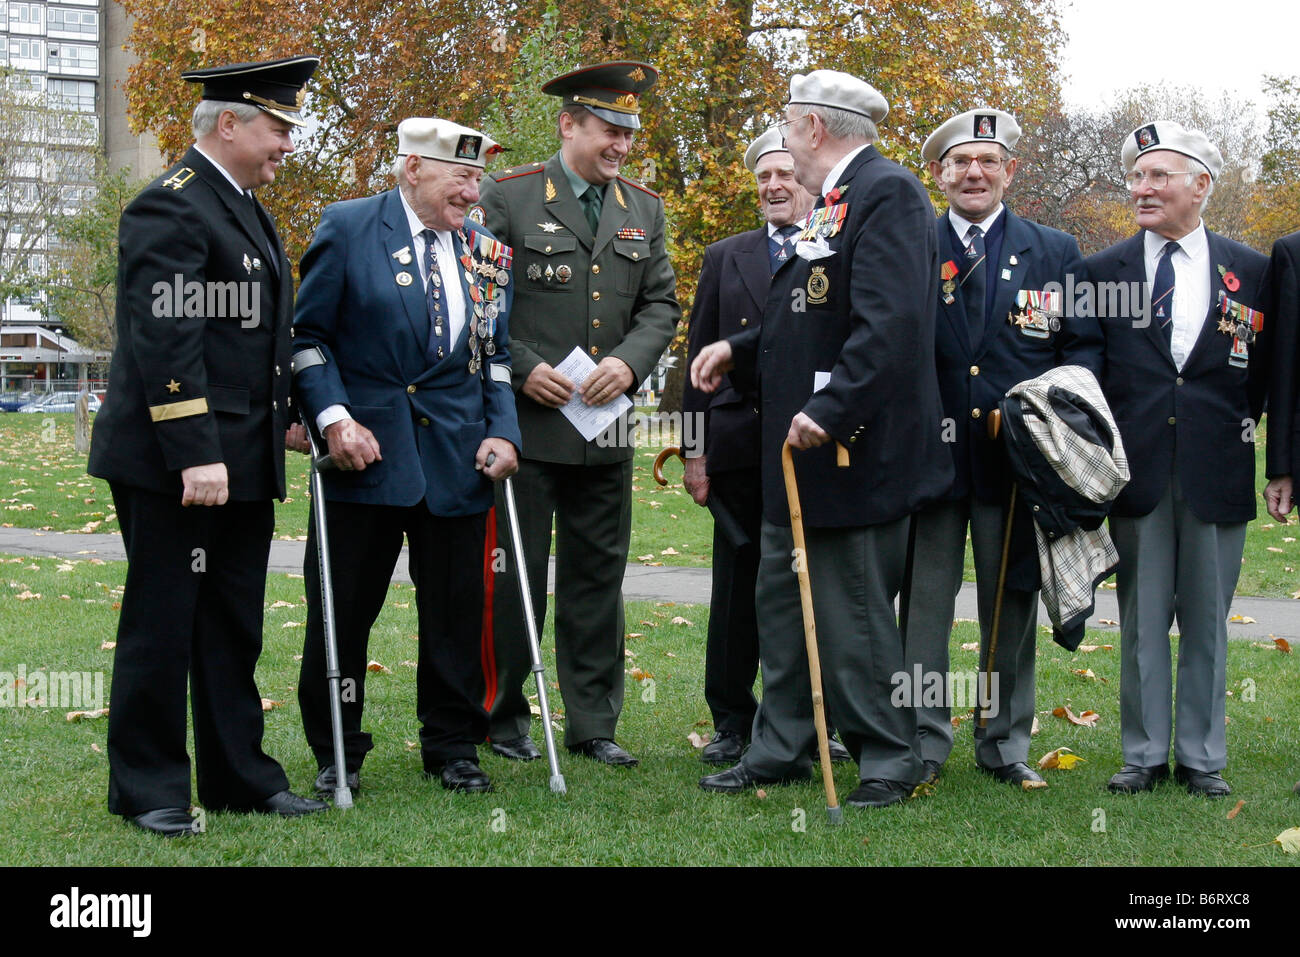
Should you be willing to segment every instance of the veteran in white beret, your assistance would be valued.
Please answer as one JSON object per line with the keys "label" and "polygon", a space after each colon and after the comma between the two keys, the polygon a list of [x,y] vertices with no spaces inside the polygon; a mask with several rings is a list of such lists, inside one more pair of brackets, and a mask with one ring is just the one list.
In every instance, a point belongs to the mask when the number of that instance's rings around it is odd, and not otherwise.
{"label": "veteran in white beret", "polygon": [[[485,133],[442,119],[416,117],[399,123],[394,166],[398,186],[380,195],[329,205],[302,262],[295,321],[295,387],[306,417],[323,435],[337,469],[324,473],[341,674],[357,691],[343,703],[344,747],[350,787],[357,788],[362,760],[374,744],[362,725],[368,634],[382,606],[405,537],[419,606],[417,701],[423,770],[453,791],[490,791],[489,777],[478,767],[476,747],[488,731],[478,647],[485,586],[479,563],[495,481],[514,473],[521,441],[512,390],[508,321],[512,296],[511,251],[465,214],[478,200],[485,162],[501,148]],[[317,790],[329,794],[335,783],[323,646],[317,531],[312,520],[304,568],[309,602],[299,695],[306,737],[318,763]]]}
{"label": "veteran in white beret", "polygon": [[[936,360],[946,419],[954,424],[949,449],[957,478],[946,496],[913,515],[910,569],[900,607],[909,673],[946,676],[956,594],[961,586],[968,529],[974,552],[981,638],[981,666],[987,658],[1012,479],[1003,444],[987,438],[987,415],[1011,387],[1059,365],[1076,364],[1100,373],[1101,339],[1096,319],[1065,314],[1062,291],[1084,281],[1082,257],[1074,237],[1019,217],[1003,202],[1018,167],[1015,152],[1023,131],[1013,114],[981,106],[949,118],[926,138],[920,155],[949,204],[934,223],[941,261],[940,284],[931,291],[937,303]],[[991,693],[975,741],[975,763],[999,781],[1030,788],[1046,786],[1027,758],[1034,713],[1034,662],[1037,632],[1038,562],[1030,514],[1020,508],[999,620]],[[937,777],[954,744],[947,700],[917,707],[922,757],[929,780]]]}
{"label": "veteran in white beret", "polygon": [[[795,253],[774,274],[761,327],[740,332],[703,349],[691,366],[692,383],[707,393],[721,387],[725,371],[733,387],[756,391],[761,411],[760,462],[763,508],[757,602],[764,694],[753,724],[751,747],[736,766],[700,781],[705,790],[735,793],[758,784],[807,777],[815,737],[797,577],[790,558],[793,542],[781,464],[782,443],[792,446],[802,506],[828,714],[858,766],[860,784],[846,799],[849,806],[879,807],[905,800],[923,776],[913,708],[891,704],[892,678],[903,670],[903,645],[893,609],[905,576],[909,514],[946,492],[952,477],[951,457],[942,444],[940,399],[934,364],[935,291],[940,277],[933,208],[917,177],[881,155],[874,144],[889,107],[880,92],[861,79],[839,71],[819,70],[793,77],[780,129],[798,181],[820,199],[797,237]],[[836,444],[849,450],[849,467],[836,465]]]}
{"label": "veteran in white beret", "polygon": [[[762,511],[760,492],[758,395],[729,385],[710,396],[686,383],[682,410],[704,426],[695,430],[697,445],[683,448],[686,459],[684,485],[698,506],[707,506],[714,515],[713,571],[705,670],[705,698],[713,717],[714,736],[700,754],[705,763],[730,766],[737,762],[750,735],[757,703],[753,690],[759,658],[755,597]],[[706,248],[691,312],[688,340],[688,363],[712,342],[760,326],[772,276],[794,253],[795,238],[815,199],[795,179],[793,161],[777,128],[770,128],[752,141],[743,154],[744,167],[754,175],[763,225],[715,242]],[[845,760],[849,757],[838,742],[834,744]]]}
{"label": "veteran in white beret", "polygon": [[[1124,766],[1109,781],[1110,790],[1123,794],[1149,790],[1168,778],[1171,739],[1177,780],[1192,794],[1219,798],[1231,792],[1221,773],[1227,762],[1225,719],[1227,616],[1240,569],[1247,522],[1255,517],[1254,434],[1270,379],[1272,328],[1264,309],[1266,256],[1206,229],[1201,213],[1224,166],[1221,154],[1202,132],[1158,119],[1139,126],[1121,144],[1120,155],[1139,233],[1087,259],[1091,280],[1151,291],[1129,315],[1102,315],[1106,369],[1102,384],[1128,453],[1131,479],[1112,507],[1109,526],[1121,559],[1117,575],[1121,636],[1121,738]],[[1176,618],[1179,635],[1176,704],[1171,673],[1169,634]]]}

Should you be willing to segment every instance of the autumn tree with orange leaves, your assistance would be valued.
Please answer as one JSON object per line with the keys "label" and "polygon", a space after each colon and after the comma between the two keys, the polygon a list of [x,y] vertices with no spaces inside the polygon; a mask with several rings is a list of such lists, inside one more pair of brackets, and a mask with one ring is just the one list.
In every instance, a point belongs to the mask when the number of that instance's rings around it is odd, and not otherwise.
{"label": "autumn tree with orange leaves", "polygon": [[[757,193],[740,159],[746,143],[779,117],[791,74],[824,67],[861,75],[883,92],[892,108],[881,127],[883,152],[920,173],[920,144],[932,129],[955,112],[986,104],[1012,111],[1030,131],[1058,97],[1055,63],[1062,41],[1053,0],[640,0],[572,0],[559,11],[547,0],[489,1],[468,7],[445,0],[398,6],[376,0],[352,0],[337,12],[303,0],[123,0],[135,23],[128,46],[141,58],[128,77],[127,97],[136,127],[155,131],[165,156],[175,159],[190,142],[189,119],[197,92],[176,78],[186,68],[315,52],[323,58],[306,102],[315,123],[299,140],[297,155],[262,197],[277,218],[292,260],[299,259],[326,203],[387,189],[396,124],[407,115],[436,115],[481,128],[504,144],[539,148],[539,129],[552,127],[556,103],[535,106],[539,58],[555,60],[560,70],[616,57],[649,61],[660,69],[660,83],[642,99],[645,126],[625,170],[663,194],[670,225],[670,249],[684,309],[688,311],[705,244],[758,225]],[[504,165],[545,158],[559,146],[553,135],[541,154],[510,152]],[[535,38],[548,29],[541,51]]]}

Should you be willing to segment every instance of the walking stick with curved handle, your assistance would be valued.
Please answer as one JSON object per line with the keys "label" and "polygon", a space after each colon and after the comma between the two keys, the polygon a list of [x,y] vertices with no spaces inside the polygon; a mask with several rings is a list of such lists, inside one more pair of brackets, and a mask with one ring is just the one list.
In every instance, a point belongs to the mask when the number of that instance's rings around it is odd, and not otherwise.
{"label": "walking stick with curved handle", "polygon": [[[827,803],[828,818],[831,824],[842,824],[842,810],[839,806],[832,771],[824,705],[820,662],[815,629],[815,622],[800,502],[790,446],[786,441],[781,450],[782,466],[797,560],[796,564],[809,669],[815,728],[817,735],[820,764]],[[842,445],[837,447],[837,465],[844,468],[848,463],[847,451]]]}

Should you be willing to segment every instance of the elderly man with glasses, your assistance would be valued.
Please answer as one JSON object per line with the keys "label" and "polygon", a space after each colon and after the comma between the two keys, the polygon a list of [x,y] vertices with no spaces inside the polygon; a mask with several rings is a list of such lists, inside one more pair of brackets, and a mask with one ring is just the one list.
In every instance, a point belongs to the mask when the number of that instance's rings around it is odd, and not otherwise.
{"label": "elderly man with glasses", "polygon": [[[1020,218],[1002,203],[1016,171],[1020,128],[1014,116],[997,109],[979,108],[956,115],[934,130],[923,145],[922,156],[950,206],[935,221],[941,265],[935,340],[938,374],[956,480],[946,496],[913,516],[909,571],[900,608],[908,670],[947,677],[955,598],[961,586],[968,526],[975,559],[982,666],[989,652],[996,590],[1012,477],[1003,446],[987,437],[987,415],[1011,387],[1059,365],[1076,364],[1100,372],[1101,337],[1095,317],[1067,314],[1062,300],[1068,277],[1084,280],[1082,257],[1074,237]],[[1039,572],[1031,517],[1023,504],[1002,604],[989,693],[986,726],[976,728],[975,762],[998,780],[1028,788],[1046,786],[1027,760],[1034,709],[1034,682]],[[917,706],[918,730],[927,779],[936,779],[954,744],[948,699],[937,705]]]}
{"label": "elderly man with glasses", "polygon": [[[1100,315],[1106,362],[1103,387],[1129,456],[1131,480],[1112,506],[1110,529],[1121,559],[1117,575],[1121,634],[1121,737],[1124,765],[1107,786],[1118,794],[1150,790],[1169,776],[1168,757],[1172,735],[1177,779],[1190,793],[1219,798],[1231,792],[1220,772],[1226,765],[1225,715],[1227,615],[1239,573],[1247,523],[1255,516],[1254,434],[1270,379],[1271,329],[1263,308],[1265,256],[1206,229],[1201,214],[1224,163],[1219,150],[1201,133],[1167,120],[1141,125],[1126,138],[1121,155],[1140,233],[1087,259],[1090,279],[1150,289],[1150,303],[1125,315]],[[1179,623],[1177,706],[1173,706],[1169,631],[1176,614]]]}

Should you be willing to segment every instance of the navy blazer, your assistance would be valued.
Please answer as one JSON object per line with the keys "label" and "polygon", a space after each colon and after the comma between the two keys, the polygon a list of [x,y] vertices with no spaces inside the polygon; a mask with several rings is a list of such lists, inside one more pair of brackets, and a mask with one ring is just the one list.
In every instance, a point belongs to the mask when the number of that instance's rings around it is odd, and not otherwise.
{"label": "navy blazer", "polygon": [[1272,377],[1268,406],[1266,474],[1270,478],[1286,475],[1300,476],[1300,342],[1300,231],[1277,240],[1272,249],[1267,286],[1270,301],[1266,311],[1266,323],[1272,323],[1273,361]]}
{"label": "navy blazer", "polygon": [[[407,220],[396,189],[377,196],[333,204],[327,207],[303,261],[294,322],[294,352],[318,346],[326,361],[298,372],[294,385],[312,420],[329,405],[340,404],[375,435],[383,458],[360,471],[329,471],[324,474],[327,499],[376,505],[411,506],[422,500],[435,516],[463,516],[487,511],[493,505],[493,484],[474,468],[475,453],[486,436],[502,438],[522,448],[510,377],[507,320],[514,282],[505,285],[505,308],[496,320],[496,350],[477,374],[470,374],[468,336],[474,318],[465,269],[458,269],[469,317],[449,355],[431,366],[425,356],[430,326],[425,297]],[[491,235],[468,219],[456,242],[458,254],[477,245],[478,234]],[[403,285],[398,279],[403,273],[413,280]]]}
{"label": "navy blazer", "polygon": [[[939,268],[933,205],[915,176],[868,145],[849,163],[838,185],[847,211],[838,233],[827,240],[833,255],[812,262],[793,255],[773,277],[761,328],[730,337],[735,365],[732,379],[741,389],[757,386],[760,397],[762,476],[764,517],[775,524],[790,525],[780,457],[781,448],[794,414],[802,411],[850,451],[850,467],[838,469],[834,442],[793,455],[806,527],[850,527],[885,523],[902,518],[945,493],[952,482],[952,461],[941,440],[942,412],[934,361],[935,299]],[[815,373],[830,373],[829,383],[814,393]]]}
{"label": "navy blazer", "polygon": [[[1210,264],[1210,309],[1200,334],[1181,372],[1177,370],[1164,334],[1155,321],[1127,315],[1106,315],[1103,308],[1099,317],[1105,343],[1105,371],[1101,382],[1126,451],[1132,478],[1112,507],[1112,515],[1137,518],[1154,510],[1176,471],[1191,512],[1203,522],[1247,522],[1255,517],[1254,435],[1267,391],[1271,362],[1270,317],[1265,313],[1263,329],[1249,348],[1249,360],[1244,368],[1229,363],[1234,336],[1218,332],[1219,292],[1248,307],[1264,309],[1264,275],[1269,260],[1257,251],[1207,230]],[[1144,231],[1086,259],[1089,276],[1095,283],[1123,283],[1127,289],[1144,289],[1143,299],[1150,299],[1144,262]],[[1234,292],[1227,289],[1219,267],[1235,276],[1240,285]]]}
{"label": "navy blazer", "polygon": [[[771,280],[767,225],[732,236],[707,246],[691,312],[688,336],[688,368],[705,345],[760,326]],[[688,375],[683,394],[683,413],[704,416],[704,451],[706,455],[706,472],[711,475],[726,471],[759,467],[759,430],[758,397],[751,391],[742,393],[727,377],[716,391],[709,396],[692,387]]]}
{"label": "navy blazer", "polygon": [[[1076,316],[1067,295],[1086,281],[1082,256],[1072,235],[1022,219],[1004,206],[1005,225],[998,262],[989,264],[988,282],[993,288],[993,306],[986,316],[980,342],[972,348],[962,286],[956,282],[947,303],[941,284],[937,290],[936,357],[944,414],[952,423],[950,447],[957,475],[947,498],[964,498],[973,492],[982,503],[1005,502],[1012,479],[1004,450],[987,436],[987,415],[1013,386],[1062,364],[1082,365],[1100,377],[1102,366],[1102,340],[1096,317],[1088,309],[1085,316]],[[1053,286],[1060,290],[1064,307],[1059,330],[1047,330],[1044,338],[1037,329],[1014,325],[1009,318],[1017,312],[1016,296],[1021,290],[1042,291]],[[948,248],[949,217],[946,211],[936,221],[936,233],[942,260]]]}

